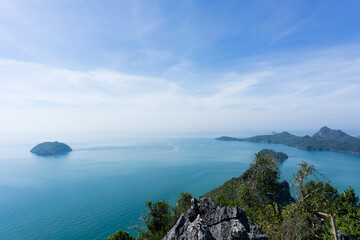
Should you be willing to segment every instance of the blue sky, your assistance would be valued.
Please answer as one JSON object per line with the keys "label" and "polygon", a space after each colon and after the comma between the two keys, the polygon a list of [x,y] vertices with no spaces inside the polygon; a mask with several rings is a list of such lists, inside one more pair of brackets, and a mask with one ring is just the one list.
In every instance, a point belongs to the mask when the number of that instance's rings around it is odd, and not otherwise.
{"label": "blue sky", "polygon": [[360,1],[155,1],[135,1],[27,0],[0,0],[0,85],[0,131],[45,130],[167,130],[188,131],[199,130],[226,131],[246,129],[269,130],[315,129],[325,125],[335,128],[350,129],[359,129],[360,105]]}

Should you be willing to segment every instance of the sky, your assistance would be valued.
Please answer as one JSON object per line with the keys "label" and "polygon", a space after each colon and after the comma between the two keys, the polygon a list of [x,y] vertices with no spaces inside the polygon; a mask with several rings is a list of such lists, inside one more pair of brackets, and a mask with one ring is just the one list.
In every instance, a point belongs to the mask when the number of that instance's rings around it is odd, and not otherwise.
{"label": "sky", "polygon": [[337,129],[360,129],[360,1],[319,1],[315,0],[285,1],[230,0],[226,1],[204,0],[123,1],[113,0],[0,0],[0,131],[14,132],[19,131],[127,130],[142,131],[227,131],[247,129],[262,130],[288,130],[317,129],[325,125]]}

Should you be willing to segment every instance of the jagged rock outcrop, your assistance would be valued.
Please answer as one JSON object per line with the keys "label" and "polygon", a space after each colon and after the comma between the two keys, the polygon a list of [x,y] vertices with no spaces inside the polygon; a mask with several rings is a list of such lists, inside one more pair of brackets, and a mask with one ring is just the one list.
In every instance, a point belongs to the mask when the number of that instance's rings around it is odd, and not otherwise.
{"label": "jagged rock outcrop", "polygon": [[268,240],[267,236],[250,220],[246,216],[245,210],[238,207],[233,208],[221,206],[208,198],[201,198],[197,199],[193,198],[191,208],[188,212],[186,219],[182,214],[174,226],[162,240],[183,240],[187,239],[202,240],[213,240],[217,239],[226,240]]}

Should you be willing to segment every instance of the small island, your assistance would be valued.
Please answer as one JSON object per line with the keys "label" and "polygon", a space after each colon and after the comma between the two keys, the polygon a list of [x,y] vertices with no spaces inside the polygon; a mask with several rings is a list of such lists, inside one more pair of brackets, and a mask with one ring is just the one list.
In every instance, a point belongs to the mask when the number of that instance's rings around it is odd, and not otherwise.
{"label": "small island", "polygon": [[67,144],[55,141],[56,142],[44,142],[37,145],[33,148],[32,148],[30,152],[40,156],[46,156],[57,155],[67,153],[72,151],[72,150]]}
{"label": "small island", "polygon": [[260,135],[252,137],[246,138],[237,138],[224,136],[216,139],[223,141],[241,141],[263,143],[284,144],[288,146],[299,148],[305,150],[324,151],[343,152],[345,153],[360,154],[360,139],[349,135],[340,130],[331,129],[325,126],[323,127],[317,132],[312,136],[307,135],[302,137],[293,135],[287,132],[277,133],[270,135]]}
{"label": "small island", "polygon": [[267,156],[273,159],[279,163],[281,163],[288,159],[288,155],[282,152],[277,152],[272,149],[262,149],[262,150],[258,152],[262,158]]}

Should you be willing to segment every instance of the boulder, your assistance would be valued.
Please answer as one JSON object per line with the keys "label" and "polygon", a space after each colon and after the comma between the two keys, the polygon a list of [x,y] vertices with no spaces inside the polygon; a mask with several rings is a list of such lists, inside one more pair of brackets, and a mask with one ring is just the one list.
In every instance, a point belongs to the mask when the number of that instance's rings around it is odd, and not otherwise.
{"label": "boulder", "polygon": [[217,239],[230,240],[268,240],[267,236],[250,220],[246,217],[246,213],[244,209],[238,207],[232,208],[228,207],[224,207],[216,203],[212,200],[208,198],[203,198],[195,199],[194,197],[186,218],[182,214],[174,226],[162,240],[183,240],[187,239],[202,240],[213,240]]}

